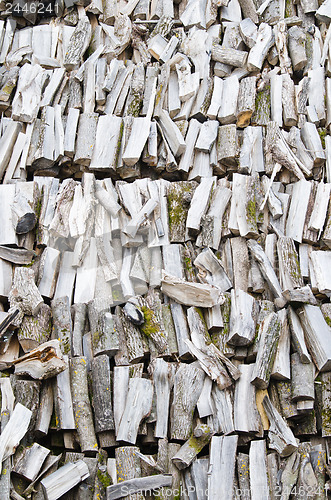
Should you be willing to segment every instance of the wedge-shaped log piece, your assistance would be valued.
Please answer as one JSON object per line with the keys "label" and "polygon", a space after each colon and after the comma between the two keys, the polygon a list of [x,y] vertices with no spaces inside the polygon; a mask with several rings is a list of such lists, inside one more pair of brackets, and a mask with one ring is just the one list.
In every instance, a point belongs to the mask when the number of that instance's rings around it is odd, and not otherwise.
{"label": "wedge-shaped log piece", "polygon": [[82,453],[83,452],[95,452],[98,446],[95,434],[92,413],[89,396],[87,377],[87,362],[86,357],[80,356],[81,357],[71,358],[70,363],[70,368],[71,388],[75,420],[76,428],[78,432],[79,440]]}
{"label": "wedge-shaped log piece", "polygon": [[13,151],[13,147],[23,125],[17,121],[11,120],[8,124],[2,135],[0,139],[0,151],[1,155],[0,166],[0,177],[2,178],[5,173],[7,167],[11,158]]}
{"label": "wedge-shaped log piece", "polygon": [[15,120],[19,120],[28,123],[32,123],[35,118],[36,120],[39,109],[41,100],[42,89],[44,81],[44,73],[41,67],[37,64],[26,64],[21,67],[18,81],[15,95],[12,104],[12,116]]}
{"label": "wedge-shaped log piece", "polygon": [[43,300],[37,287],[34,280],[34,272],[32,268],[18,267],[15,270],[13,284],[9,296],[10,308],[10,312],[17,308],[19,310],[19,314],[15,319],[15,325],[20,326],[24,314],[32,315],[33,316],[37,314],[43,302]]}
{"label": "wedge-shaped log piece", "polygon": [[175,123],[171,119],[167,111],[162,110],[158,117],[160,125],[167,141],[172,152],[175,157],[181,155],[185,152],[186,144],[181,132]]}
{"label": "wedge-shaped log piece", "polygon": [[265,396],[262,402],[263,406],[268,418],[270,423],[270,427],[268,431],[269,443],[269,447],[276,450],[280,455],[282,457],[286,457],[292,454],[296,450],[298,446],[295,438],[291,430],[283,418],[272,404],[268,396]]}
{"label": "wedge-shaped log piece", "polygon": [[222,99],[220,107],[218,112],[217,117],[221,124],[230,124],[236,121],[237,108],[237,104],[239,92],[239,81],[237,75],[232,75],[225,79],[224,81],[222,93]]}
{"label": "wedge-shaped log piece", "polygon": [[132,166],[137,163],[143,151],[144,147],[149,135],[150,126],[151,122],[149,117],[134,117],[131,131],[130,136],[125,146],[122,158],[124,163],[128,166]]}
{"label": "wedge-shaped log piece", "polygon": [[32,415],[32,411],[31,411],[20,403],[17,403],[4,430],[2,432],[0,438],[0,473],[2,469],[2,462],[12,455],[15,451],[22,438],[24,437],[28,429]]}
{"label": "wedge-shaped log piece", "polygon": [[186,226],[187,230],[194,235],[198,233],[200,228],[202,216],[206,213],[212,190],[215,185],[216,177],[207,178],[201,179],[201,181],[194,193],[188,213],[187,217]]}
{"label": "wedge-shaped log piece", "polygon": [[217,354],[218,354],[217,349],[213,344],[200,349],[193,344],[190,340],[186,340],[186,344],[187,344],[191,352],[198,360],[201,367],[213,381],[215,381],[221,390],[225,388],[230,386],[232,383],[231,379],[226,371],[220,358]]}
{"label": "wedge-shaped log piece", "polygon": [[318,231],[318,232],[323,230],[325,220],[327,215],[327,211],[329,202],[331,188],[331,184],[329,183],[326,184],[322,182],[318,185],[315,202],[312,214],[311,213],[309,224],[309,229],[314,231]]}
{"label": "wedge-shaped log piece", "polygon": [[166,295],[180,304],[199,307],[211,307],[223,303],[223,296],[219,288],[212,285],[188,282],[183,279],[167,275],[163,270],[162,272],[161,291]]}
{"label": "wedge-shaped log piece", "polygon": [[254,298],[250,295],[239,289],[231,289],[231,307],[230,330],[227,342],[232,345],[245,346],[250,344],[254,341],[255,333],[254,308],[255,302]]}
{"label": "wedge-shaped log piece", "polygon": [[238,436],[213,436],[211,440],[210,451],[210,462],[208,474],[208,500],[216,500],[220,498],[231,498],[233,493],[234,487],[235,473],[236,453],[238,440]]}
{"label": "wedge-shaped log piece", "polygon": [[301,275],[299,263],[299,258],[292,238],[284,237],[280,237],[277,242],[277,249],[279,266],[279,270],[281,285],[284,291],[286,290],[303,287],[303,279]]}
{"label": "wedge-shaped log piece", "polygon": [[331,345],[329,341],[331,338],[331,329],[326,322],[320,309],[318,306],[308,305],[304,305],[299,310],[299,316],[304,331],[306,344],[316,366],[319,371],[329,371],[331,366]]}
{"label": "wedge-shaped log piece", "polygon": [[285,308],[278,311],[278,315],[281,322],[281,328],[279,341],[275,358],[271,375],[271,377],[280,380],[290,380],[291,376],[290,359],[290,331],[288,322],[287,317],[287,311]]}
{"label": "wedge-shaped log piece", "polygon": [[260,440],[258,441],[251,441],[249,455],[249,466],[250,488],[251,500],[271,500],[268,477],[267,468],[266,443],[265,440]]}
{"label": "wedge-shaped log piece", "polygon": [[301,130],[301,137],[307,149],[313,157],[315,167],[322,165],[325,161],[325,155],[319,134],[316,127],[315,123],[306,122]]}
{"label": "wedge-shaped log piece", "polygon": [[46,477],[42,479],[41,483],[45,499],[50,500],[56,500],[80,483],[89,477],[90,473],[87,464],[83,460],[79,460],[73,463],[71,461]]}
{"label": "wedge-shaped log piece", "polygon": [[200,451],[207,445],[210,440],[212,436],[212,432],[209,426],[205,424],[201,424],[195,428],[192,436],[188,440],[171,459],[178,469],[182,470],[190,466],[193,461],[197,456]]}
{"label": "wedge-shaped log piece", "polygon": [[152,407],[153,389],[153,385],[150,380],[139,378],[132,378],[129,382],[129,389],[125,407],[117,435],[117,441],[124,441],[135,444],[138,432],[138,428],[141,420],[149,415]]}
{"label": "wedge-shaped log piece", "polygon": [[239,93],[238,97],[237,110],[237,126],[241,128],[249,125],[251,117],[255,109],[256,83],[256,76],[243,78],[240,82]]}
{"label": "wedge-shaped log piece", "polygon": [[291,333],[291,341],[295,351],[299,353],[301,363],[311,363],[311,358],[307,349],[303,328],[302,327],[299,318],[294,309],[290,306],[288,309],[288,317]]}
{"label": "wedge-shaped log piece", "polygon": [[35,348],[39,345],[49,340],[51,333],[51,309],[47,304],[42,304],[38,313],[36,316],[31,316],[25,315],[23,319],[22,323],[18,331],[18,339],[22,348],[24,352],[28,352]]}
{"label": "wedge-shaped log piece", "polygon": [[91,158],[90,169],[104,171],[110,171],[115,172],[117,165],[119,149],[119,145],[121,140],[121,135],[122,119],[119,117],[111,115],[104,115],[99,118],[96,132],[95,143],[92,156]]}
{"label": "wedge-shaped log piece", "polygon": [[175,376],[174,389],[174,395],[171,413],[171,432],[170,430],[171,439],[187,440],[192,433],[193,413],[202,390],[204,378],[204,374],[202,370],[192,364],[180,364]]}
{"label": "wedge-shaped log piece", "polygon": [[270,313],[263,321],[261,328],[261,333],[258,352],[252,376],[251,382],[257,387],[261,389],[267,389],[269,382],[280,335],[280,329],[281,325],[277,313]]}
{"label": "wedge-shaped log piece", "polygon": [[153,361],[152,372],[153,380],[156,397],[156,424],[154,434],[156,438],[167,438],[168,423],[170,399],[170,393],[173,383],[174,371],[171,363],[165,362],[162,358],[157,358]]}
{"label": "wedge-shaped log piece", "polygon": [[172,484],[172,475],[166,475],[159,474],[157,475],[148,476],[125,480],[113,485],[107,487],[107,500],[116,500],[125,497],[130,497],[135,498],[140,496],[141,492],[148,491],[158,490],[162,491],[163,488],[166,488],[165,492],[169,490]]}
{"label": "wedge-shaped log piece", "polygon": [[253,433],[258,433],[261,429],[261,423],[256,404],[256,388],[251,383],[251,379],[254,366],[253,364],[239,364],[240,376],[235,385],[234,402],[234,427],[236,432]]}
{"label": "wedge-shaped log piece", "polygon": [[329,295],[331,291],[331,271],[330,267],[331,261],[331,251],[315,251],[310,253],[310,258],[313,269],[315,281],[318,291],[327,295]]}
{"label": "wedge-shaped log piece", "polygon": [[66,366],[60,349],[60,344],[58,340],[51,340],[40,345],[28,353],[14,361],[15,370],[15,374],[28,375],[35,379],[43,380],[52,377],[65,370]]}
{"label": "wedge-shaped log piece", "polygon": [[212,251],[209,247],[199,254],[197,258],[194,260],[194,264],[199,270],[198,276],[201,281],[218,287],[223,292],[227,291],[232,285],[230,280],[227,275],[221,262]]}
{"label": "wedge-shaped log piece", "polygon": [[92,32],[92,28],[88,17],[84,16],[79,20],[71,37],[70,38],[65,55],[64,62],[65,68],[69,71],[73,70],[80,63],[83,56],[90,43]]}
{"label": "wedge-shaped log piece", "polygon": [[309,197],[311,189],[311,183],[307,181],[302,179],[297,182],[293,185],[291,201],[287,219],[286,228],[286,236],[293,238],[294,241],[301,243],[302,241],[302,235],[305,222],[308,205]]}
{"label": "wedge-shaped log piece", "polygon": [[34,481],[36,478],[46,458],[49,454],[50,450],[42,446],[35,442],[31,447],[24,450],[23,454],[16,463],[12,470],[17,474],[23,477],[29,481]]}
{"label": "wedge-shaped log piece", "polygon": [[[187,215],[190,207],[194,191],[198,184],[194,181],[190,182],[180,181],[170,183],[167,190],[167,203],[169,223],[169,229],[170,241],[173,243],[184,243],[185,241]],[[193,119],[190,123],[190,127],[194,121]]]}
{"label": "wedge-shaped log piece", "polygon": [[291,356],[291,371],[292,379],[291,377],[292,401],[307,400],[315,400],[314,387],[314,378],[315,372],[313,363],[302,363],[300,360],[300,355],[297,353],[293,353]]}
{"label": "wedge-shaped log piece", "polygon": [[269,50],[274,42],[274,37],[271,26],[265,23],[261,23],[258,30],[256,41],[255,45],[251,49],[247,61],[247,70],[252,71],[260,70],[266,57]]}
{"label": "wedge-shaped log piece", "polygon": [[88,166],[91,160],[96,139],[97,123],[98,119],[98,115],[95,113],[84,113],[80,115],[77,134],[76,147],[74,162],[83,165]]}
{"label": "wedge-shaped log piece", "polygon": [[66,364],[66,369],[58,375],[54,381],[53,391],[54,395],[54,401],[55,411],[57,416],[58,422],[57,428],[60,430],[75,430],[75,423],[73,411],[73,404],[72,400],[70,382],[69,365],[68,356],[64,354],[64,360]]}
{"label": "wedge-shaped log piece", "polygon": [[107,431],[114,430],[114,421],[112,405],[111,382],[111,377],[109,357],[105,354],[94,358],[92,362],[92,374],[93,396],[93,402],[95,425],[95,429],[96,433]]}

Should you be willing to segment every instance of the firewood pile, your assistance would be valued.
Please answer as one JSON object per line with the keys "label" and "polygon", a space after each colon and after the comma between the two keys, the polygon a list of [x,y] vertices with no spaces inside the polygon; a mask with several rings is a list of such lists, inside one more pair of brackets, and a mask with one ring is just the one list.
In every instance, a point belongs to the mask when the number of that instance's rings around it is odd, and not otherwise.
{"label": "firewood pile", "polygon": [[66,500],[167,499],[196,500],[326,498],[331,487],[331,137],[331,0],[186,0],[113,0],[30,2],[0,3],[0,279],[0,364],[1,376],[0,499]]}

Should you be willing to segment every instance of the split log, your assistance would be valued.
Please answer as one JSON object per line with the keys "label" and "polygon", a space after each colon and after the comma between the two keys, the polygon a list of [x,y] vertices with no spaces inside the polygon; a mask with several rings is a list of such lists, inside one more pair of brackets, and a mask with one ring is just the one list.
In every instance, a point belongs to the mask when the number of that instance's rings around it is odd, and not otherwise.
{"label": "split log", "polygon": [[95,429],[96,433],[114,430],[114,421],[112,405],[111,390],[111,376],[109,360],[108,356],[105,354],[94,358],[92,362],[92,374],[93,396],[94,419],[95,423]]}
{"label": "split log", "polygon": [[226,78],[224,81],[222,92],[222,101],[217,115],[217,119],[224,125],[234,123],[236,120],[237,110],[237,106],[240,84],[237,76],[233,75]]}
{"label": "split log", "polygon": [[[104,115],[99,118],[96,130],[95,142],[91,158],[90,169],[104,171],[108,171],[115,172],[118,162],[119,148],[122,137],[121,133],[123,125],[122,118],[111,115]],[[101,197],[100,188],[99,190],[99,194]]]}
{"label": "split log", "polygon": [[28,429],[32,414],[30,410],[18,402],[15,407],[5,428],[1,434],[0,439],[0,472],[2,469],[2,462],[12,455],[15,451],[22,438],[24,437]]}
{"label": "split log", "polygon": [[214,500],[218,498],[229,498],[232,496],[234,487],[235,467],[236,453],[238,440],[238,436],[213,436],[211,440],[210,455],[210,463],[208,475],[208,498]]}
{"label": "split log", "polygon": [[247,63],[247,67],[249,71],[261,70],[263,62],[266,57],[269,50],[274,42],[274,36],[272,31],[271,26],[265,23],[261,23],[258,30],[257,34],[256,43],[251,49],[248,56]]}
{"label": "split log", "polygon": [[34,443],[31,448],[25,449],[13,468],[12,470],[18,475],[23,477],[29,481],[34,481],[38,475],[39,472],[47,456],[50,452],[50,450],[42,446],[37,443]]}
{"label": "split log", "polygon": [[266,389],[268,386],[276,352],[280,334],[280,322],[276,313],[272,313],[263,320],[258,352],[253,372],[251,382],[257,387],[261,389]]}
{"label": "split log", "polygon": [[53,337],[59,340],[60,342],[61,351],[65,354],[69,354],[71,352],[72,330],[72,324],[70,306],[69,302],[69,298],[66,296],[58,299],[54,299],[51,304],[52,308],[53,322]]}
{"label": "split log", "polygon": [[35,348],[39,345],[49,340],[51,333],[51,310],[49,306],[45,304],[42,304],[38,313],[36,316],[31,316],[25,315],[21,324],[18,331],[18,339],[22,348],[24,352],[30,351]]}
{"label": "split log", "polygon": [[41,403],[39,407],[36,422],[35,429],[36,435],[42,437],[48,434],[50,424],[53,411],[53,400],[54,398],[52,384],[53,386],[53,381],[48,380],[43,382],[40,395],[40,399]]}
{"label": "split log", "polygon": [[260,432],[261,428],[260,418],[258,412],[256,404],[256,390],[251,381],[254,366],[253,364],[243,365],[245,364],[239,365],[240,377],[235,386],[234,401],[234,427],[236,432],[241,432],[256,433]]}
{"label": "split log", "polygon": [[71,37],[70,38],[66,53],[65,52],[64,64],[65,68],[69,71],[73,70],[81,61],[81,59],[89,45],[91,38],[92,28],[91,30],[91,25],[87,16],[83,16],[79,21]]}
{"label": "split log", "polygon": [[319,307],[311,305],[305,305],[299,309],[299,316],[305,335],[305,341],[316,366],[319,371],[329,371],[331,353],[330,352],[329,345],[326,340],[330,334],[330,328],[326,322]]}
{"label": "split log", "polygon": [[80,445],[82,452],[89,452],[95,453],[97,449],[97,442],[94,430],[93,420],[89,397],[89,393],[87,381],[87,375],[86,358],[82,356],[70,359],[70,373],[72,397],[75,419],[75,423],[78,433]]}
{"label": "split log", "polygon": [[258,441],[251,441],[249,455],[249,465],[250,487],[251,499],[254,500],[262,499],[271,500],[268,477],[267,470],[266,442],[263,439]]}
{"label": "split log", "polygon": [[288,318],[291,331],[291,338],[292,344],[295,350],[299,353],[301,363],[310,363],[311,359],[306,346],[303,328],[302,327],[298,316],[292,307],[288,307]]}
{"label": "split log", "polygon": [[243,291],[239,289],[231,289],[231,308],[230,329],[229,336],[227,340],[228,343],[233,345],[244,346],[251,344],[255,336],[254,306],[255,303],[254,298]]}
{"label": "split log", "polygon": [[97,126],[98,116],[96,113],[84,113],[80,115],[79,119],[74,160],[74,162],[82,165],[87,166],[90,164],[91,160],[96,139]]}
{"label": "split log", "polygon": [[60,468],[56,471],[41,480],[44,495],[47,500],[55,500],[69,491],[82,481],[89,477],[89,471],[88,467],[83,460],[79,460],[74,463],[70,462]]}
{"label": "split log", "polygon": [[112,485],[107,487],[107,500],[114,500],[128,496],[134,497],[144,491],[161,491],[165,487],[170,487],[172,484],[172,479],[171,475],[165,475],[159,474],[157,475],[149,476],[132,479],[128,479],[123,481],[118,484]]}
{"label": "split log", "polygon": [[282,457],[286,457],[292,454],[296,450],[298,446],[294,436],[292,432],[282,417],[276,409],[272,404],[268,396],[265,396],[262,402],[264,410],[265,410],[267,415],[270,422],[270,427],[268,431],[269,443],[269,447],[276,450],[280,455]]}
{"label": "split log", "polygon": [[199,398],[203,385],[204,374],[201,369],[195,367],[189,364],[181,364],[178,369],[175,376],[174,387],[174,397],[171,412],[171,439],[186,440],[191,436],[193,420],[193,411]]}
{"label": "split log", "polygon": [[24,314],[32,315],[33,316],[37,314],[43,302],[43,300],[35,284],[34,277],[34,271],[29,268],[17,267],[15,270],[12,288],[9,295],[10,309],[9,313],[15,309],[19,309],[19,313],[15,320],[15,325],[19,326],[23,319]]}
{"label": "split log", "polygon": [[300,357],[298,353],[293,353],[291,356],[291,373],[292,377],[291,381],[292,395],[292,401],[307,400],[315,400],[314,391],[314,367],[313,363],[307,363],[303,364],[300,360]]}
{"label": "split log", "polygon": [[269,260],[261,247],[257,242],[253,240],[249,240],[247,243],[248,248],[258,264],[261,272],[263,276],[267,282],[272,292],[277,299],[282,299],[282,290],[279,283],[278,279],[272,266]]}
{"label": "split log", "polygon": [[170,363],[167,363],[160,358],[155,359],[151,368],[152,372],[155,393],[156,395],[156,424],[154,433],[155,437],[162,438],[167,438],[168,421],[170,398],[170,392],[173,382],[174,371]]}
{"label": "split log", "polygon": [[151,410],[153,393],[153,386],[150,380],[139,378],[134,378],[129,381],[129,389],[125,407],[117,435],[117,441],[124,441],[135,444],[138,431],[138,427],[142,419],[148,416]]}
{"label": "split log", "polygon": [[183,469],[189,467],[198,454],[204,447],[210,441],[212,434],[210,427],[204,424],[201,424],[195,428],[193,434],[171,459],[178,469],[182,470]]}
{"label": "split log", "polygon": [[161,291],[166,295],[180,304],[199,307],[212,307],[223,302],[223,298],[221,292],[218,288],[207,284],[202,284],[189,282],[182,279],[171,276],[168,276],[163,270],[161,286]]}
{"label": "split log", "polygon": [[51,340],[42,344],[41,344],[35,349],[14,361],[15,370],[15,374],[28,375],[35,379],[39,379],[40,380],[52,377],[65,370],[65,366],[60,349],[60,345],[58,340]]}
{"label": "split log", "polygon": [[241,128],[249,125],[251,117],[255,109],[256,83],[256,77],[251,77],[243,78],[240,83],[238,99],[237,108],[237,127]]}

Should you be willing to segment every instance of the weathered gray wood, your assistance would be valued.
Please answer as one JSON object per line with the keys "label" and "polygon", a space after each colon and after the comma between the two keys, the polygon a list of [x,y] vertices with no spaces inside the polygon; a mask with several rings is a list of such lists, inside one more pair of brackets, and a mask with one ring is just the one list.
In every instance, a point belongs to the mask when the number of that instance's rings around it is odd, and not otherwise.
{"label": "weathered gray wood", "polygon": [[229,336],[227,340],[228,343],[233,345],[244,346],[248,345],[252,343],[255,335],[254,306],[255,302],[253,297],[239,289],[231,289],[231,306],[230,329]]}
{"label": "weathered gray wood", "polygon": [[34,443],[31,448],[26,449],[15,464],[12,470],[18,475],[23,477],[29,481],[34,481],[36,478],[47,456],[50,452],[50,450],[42,446],[37,443]]}
{"label": "weathered gray wood", "polygon": [[291,375],[292,401],[307,400],[315,400],[314,389],[314,367],[313,363],[305,363],[305,364],[300,361],[300,357],[298,353],[293,353],[291,356]]}
{"label": "weathered gray wood", "polygon": [[181,364],[176,372],[174,386],[174,397],[171,412],[171,429],[170,431],[171,439],[186,440],[188,439],[192,431],[193,417],[193,411],[199,398],[203,385],[204,375],[201,369],[197,368],[192,365],[185,364]]}
{"label": "weathered gray wood", "polygon": [[53,390],[54,396],[54,405],[58,421],[57,425],[58,429],[67,430],[75,430],[75,423],[73,411],[73,407],[70,383],[69,365],[68,356],[65,355],[64,358],[66,365],[66,369],[62,373],[58,374],[54,382]]}
{"label": "weathered gray wood", "polygon": [[268,417],[270,423],[270,427],[268,431],[269,441],[269,447],[276,450],[282,458],[290,455],[297,449],[297,444],[294,436],[292,432],[285,422],[283,418],[272,404],[268,396],[265,396],[262,402],[264,410],[265,410]]}
{"label": "weathered gray wood", "polygon": [[105,431],[114,430],[114,421],[112,405],[111,376],[109,360],[108,356],[105,354],[94,358],[92,362],[92,373],[93,395],[93,402],[95,426],[95,430],[97,434]]}
{"label": "weathered gray wood", "polygon": [[238,432],[258,433],[261,429],[260,417],[259,416],[256,404],[256,389],[251,383],[252,373],[254,368],[254,364],[241,364],[239,366],[240,374],[240,378],[236,381],[234,397],[234,427],[237,433]]}
{"label": "weathered gray wood", "polygon": [[129,380],[129,388],[125,407],[117,435],[117,440],[124,441],[135,444],[138,431],[138,427],[142,419],[148,416],[151,410],[153,393],[153,386],[150,380],[139,378],[134,378]]}
{"label": "weathered gray wood", "polygon": [[231,498],[232,496],[234,483],[235,467],[236,452],[238,440],[238,436],[213,436],[211,441],[210,454],[210,466],[208,474],[208,500],[215,500],[218,498]]}
{"label": "weathered gray wood", "polygon": [[15,309],[19,309],[19,313],[15,320],[16,326],[20,326],[23,319],[24,314],[33,315],[37,314],[43,302],[43,300],[35,283],[34,279],[35,275],[33,270],[29,268],[17,267],[15,270],[12,288],[9,295],[10,308],[9,312],[11,312]]}
{"label": "weathered gray wood", "polygon": [[89,477],[89,471],[88,467],[83,460],[79,460],[74,463],[70,462],[60,468],[55,472],[42,479],[41,483],[44,495],[47,500],[55,500],[70,490],[82,481]]}
{"label": "weathered gray wood", "polygon": [[28,375],[35,379],[46,379],[56,375],[65,369],[65,366],[60,349],[60,344],[58,340],[51,340],[40,345],[28,353],[14,361],[15,370],[15,374]]}
{"label": "weathered gray wood", "polygon": [[36,421],[35,430],[37,436],[44,436],[48,435],[49,427],[53,411],[53,398],[54,400],[52,384],[53,386],[53,381],[49,380],[43,382],[40,395],[40,404]]}
{"label": "weathered gray wood", "polygon": [[280,327],[281,327],[279,319],[276,313],[270,313],[264,320],[262,324],[258,352],[251,380],[255,386],[261,389],[266,389],[268,386],[276,352],[280,334]]}
{"label": "weathered gray wood", "polygon": [[87,376],[86,357],[81,356],[70,359],[70,376],[72,397],[75,419],[75,423],[78,433],[80,445],[82,452],[95,452],[98,446],[95,434],[91,407],[89,397],[89,392],[87,380]]}
{"label": "weathered gray wood", "polygon": [[305,342],[304,333],[298,316],[292,307],[289,307],[288,312],[288,318],[291,331],[291,338],[292,344],[297,352],[299,353],[300,357],[300,361],[303,363],[310,363],[311,359],[307,349],[306,343]]}
{"label": "weathered gray wood", "polygon": [[249,455],[249,466],[250,486],[251,500],[270,500],[270,494],[268,477],[267,473],[266,454],[266,443],[263,439],[259,441],[251,441]]}
{"label": "weathered gray wood", "polygon": [[14,453],[16,448],[20,442],[27,432],[30,421],[32,414],[30,410],[18,402],[15,407],[5,428],[1,434],[0,439],[0,472],[2,469],[2,462]]}
{"label": "weathered gray wood", "polygon": [[171,459],[177,468],[181,470],[188,467],[193,461],[197,455],[211,439],[212,433],[209,425],[201,424],[195,428],[193,434]]}
{"label": "weathered gray wood", "polygon": [[318,370],[323,371],[328,371],[330,364],[330,356],[331,356],[329,344],[326,340],[330,334],[330,328],[326,322],[319,307],[311,305],[304,305],[299,310],[299,315],[302,326],[304,330],[306,343],[311,355]]}
{"label": "weathered gray wood", "polygon": [[108,486],[107,489],[107,500],[115,500],[123,497],[129,495],[130,497],[135,495],[135,494],[145,490],[149,491],[161,489],[164,487],[170,487],[172,483],[172,479],[171,475],[160,475],[149,476],[126,480],[116,485]]}

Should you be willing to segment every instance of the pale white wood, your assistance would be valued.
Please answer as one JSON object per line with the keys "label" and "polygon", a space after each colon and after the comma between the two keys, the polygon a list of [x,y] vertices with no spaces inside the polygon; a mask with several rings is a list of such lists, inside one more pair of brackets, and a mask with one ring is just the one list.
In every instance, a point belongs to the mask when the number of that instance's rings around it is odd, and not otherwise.
{"label": "pale white wood", "polygon": [[294,241],[301,243],[302,241],[302,236],[307,210],[310,192],[311,188],[311,184],[307,181],[302,179],[297,182],[293,185],[291,201],[286,225],[286,236],[293,238]]}
{"label": "pale white wood", "polygon": [[15,95],[12,104],[12,116],[17,120],[30,123],[36,118],[39,110],[41,99],[42,88],[44,80],[44,73],[42,68],[37,64],[31,65],[26,63],[21,67],[18,81]]}
{"label": "pale white wood", "polygon": [[17,403],[4,430],[2,432],[0,438],[0,472],[2,469],[2,462],[14,453],[17,447],[21,440],[25,435],[28,429],[30,422],[32,414],[31,410],[30,410],[21,404]]}
{"label": "pale white wood", "polygon": [[42,257],[41,263],[39,269],[38,283],[38,287],[39,291],[43,297],[53,298],[54,293],[56,285],[59,268],[60,260],[60,251],[54,248],[48,247],[44,251]]}
{"label": "pale white wood", "polygon": [[227,124],[235,122],[236,118],[237,106],[237,101],[239,93],[239,79],[235,76],[230,76],[224,80],[222,95],[222,101],[218,112],[217,117],[221,124]]}
{"label": "pale white wood", "polygon": [[[255,45],[251,49],[248,56],[247,63],[247,67],[249,71],[261,70],[263,62],[269,50],[274,42],[274,37],[271,26],[265,23],[261,23],[258,29],[256,41]],[[255,20],[251,18],[254,21]]]}
{"label": "pale white wood", "polygon": [[214,120],[217,118],[218,112],[222,103],[223,82],[225,82],[220,78],[214,75],[213,86],[213,92],[209,107],[207,112],[207,116],[210,120]]}
{"label": "pale white wood", "polygon": [[310,153],[313,157],[314,162],[314,166],[319,166],[324,163],[325,159],[325,154],[322,145],[321,140],[316,127],[314,123],[306,122],[301,130],[301,137],[306,147]]}
{"label": "pale white wood", "polygon": [[121,133],[122,119],[113,115],[105,115],[99,117],[96,132],[95,142],[91,159],[90,169],[97,170],[106,170],[115,171],[116,169],[118,157],[118,149],[119,141],[121,141]]}
{"label": "pale white wood", "polygon": [[89,248],[86,254],[83,264],[77,269],[76,280],[75,292],[74,297],[74,303],[86,303],[94,298],[94,293],[96,280],[97,258],[97,252],[96,247],[95,238],[91,238]]}
{"label": "pale white wood", "polygon": [[238,368],[240,371],[240,378],[236,382],[234,396],[234,427],[237,432],[250,432],[258,433],[261,429],[261,423],[256,404],[256,389],[251,383],[252,374],[254,366],[253,364],[241,364]]}
{"label": "pale white wood", "polygon": [[215,184],[216,177],[210,178],[205,178],[201,180],[201,182],[197,188],[194,193],[188,213],[186,223],[186,227],[188,231],[193,233],[198,231],[200,227],[201,218],[206,212],[212,188]]}
{"label": "pale white wood", "polygon": [[75,153],[76,132],[77,132],[78,123],[80,112],[80,110],[75,108],[70,108],[68,111],[64,139],[64,153],[66,156],[73,157]]}
{"label": "pale white wood", "polygon": [[73,252],[65,251],[61,257],[61,261],[55,290],[53,298],[56,299],[65,296],[69,296],[69,301],[71,304],[72,300],[74,291],[74,285],[76,274],[76,270],[73,266]]}

